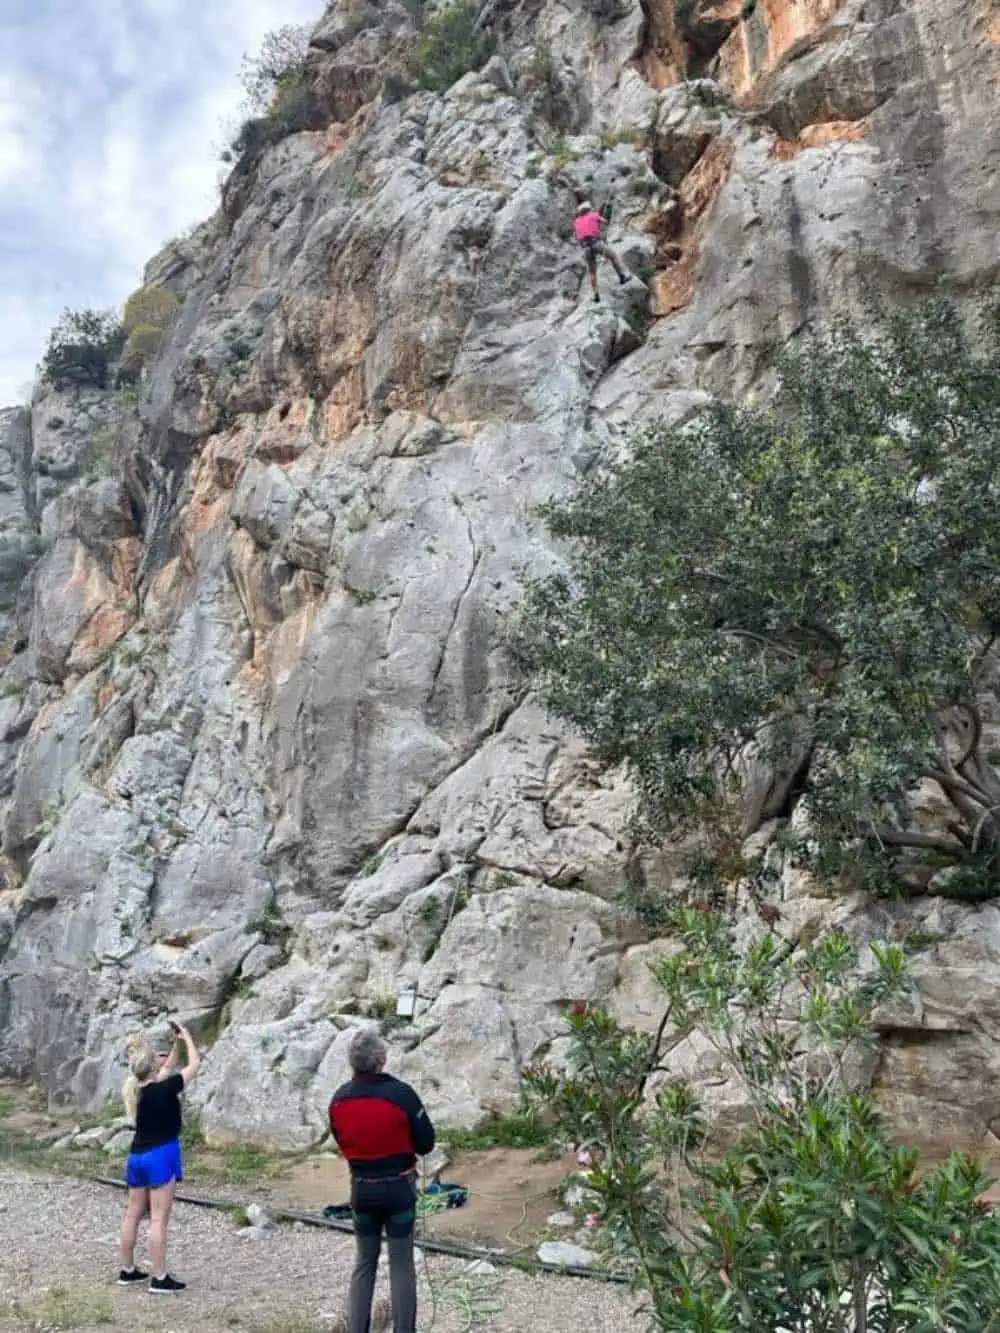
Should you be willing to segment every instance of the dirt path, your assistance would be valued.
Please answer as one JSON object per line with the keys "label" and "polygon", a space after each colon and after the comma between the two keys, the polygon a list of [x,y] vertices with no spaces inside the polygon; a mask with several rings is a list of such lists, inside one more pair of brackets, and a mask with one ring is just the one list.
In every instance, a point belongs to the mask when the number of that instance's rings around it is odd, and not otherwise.
{"label": "dirt path", "polygon": [[[168,1333],[329,1333],[341,1312],[354,1249],[349,1237],[305,1227],[281,1227],[262,1240],[250,1239],[225,1215],[179,1204],[172,1231],[171,1268],[191,1286],[179,1297],[153,1297],[143,1290],[120,1289],[113,1283],[122,1199],[116,1192],[76,1179],[47,1176],[0,1165],[0,1330],[19,1333],[35,1328],[61,1328],[93,1333],[112,1328]],[[627,1291],[600,1283],[503,1271],[483,1275],[464,1263],[428,1256],[421,1268],[421,1333],[533,1333],[560,1333],[584,1328],[589,1333],[612,1333],[642,1326],[631,1319],[634,1301]],[[387,1295],[383,1274],[378,1295]]]}
{"label": "dirt path", "polygon": [[[459,1182],[470,1190],[467,1206],[427,1216],[427,1235],[436,1238],[454,1240],[467,1245],[501,1248],[508,1251],[533,1251],[540,1239],[560,1237],[545,1226],[545,1219],[561,1207],[558,1191],[563,1179],[577,1169],[573,1155],[546,1162],[535,1150],[492,1149],[475,1152],[461,1152],[442,1174],[442,1180]],[[301,1160],[264,1188],[267,1198],[284,1207],[305,1212],[320,1212],[328,1204],[345,1202],[349,1197],[349,1178],[346,1164],[341,1157],[323,1153]]]}

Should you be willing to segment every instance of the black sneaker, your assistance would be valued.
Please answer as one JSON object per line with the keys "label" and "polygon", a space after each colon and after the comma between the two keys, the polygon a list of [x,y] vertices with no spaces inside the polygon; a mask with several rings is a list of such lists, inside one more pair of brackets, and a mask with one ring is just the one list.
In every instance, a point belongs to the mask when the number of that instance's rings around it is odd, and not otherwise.
{"label": "black sneaker", "polygon": [[620,285],[624,286],[628,284],[631,280],[628,275],[620,275],[619,278]]}
{"label": "black sneaker", "polygon": [[596,304],[600,302],[600,297],[599,293],[595,292],[593,296],[593,300]]}
{"label": "black sneaker", "polygon": [[130,1270],[124,1269],[120,1270],[117,1281],[119,1285],[127,1286],[144,1281],[148,1280],[150,1275],[138,1268],[134,1268]]}
{"label": "black sneaker", "polygon": [[186,1283],[174,1279],[171,1275],[167,1274],[162,1278],[152,1278],[149,1283],[149,1289],[151,1293],[173,1293],[180,1292],[186,1289]]}

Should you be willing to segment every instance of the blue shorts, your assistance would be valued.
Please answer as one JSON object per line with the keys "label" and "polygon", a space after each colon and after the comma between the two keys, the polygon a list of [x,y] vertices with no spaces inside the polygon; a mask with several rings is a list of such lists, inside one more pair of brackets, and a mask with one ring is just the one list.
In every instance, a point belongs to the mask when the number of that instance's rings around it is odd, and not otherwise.
{"label": "blue shorts", "polygon": [[183,1160],[180,1141],[176,1139],[168,1143],[143,1152],[129,1154],[126,1166],[126,1183],[130,1188],[155,1189],[168,1184],[173,1180],[183,1181]]}

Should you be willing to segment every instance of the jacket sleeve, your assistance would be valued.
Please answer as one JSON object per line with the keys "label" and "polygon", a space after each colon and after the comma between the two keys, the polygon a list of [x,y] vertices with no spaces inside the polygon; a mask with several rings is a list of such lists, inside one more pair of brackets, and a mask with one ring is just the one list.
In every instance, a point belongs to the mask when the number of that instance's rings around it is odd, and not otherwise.
{"label": "jacket sleeve", "polygon": [[339,1095],[335,1094],[329,1103],[328,1112],[328,1118],[330,1130],[333,1137],[340,1147],[340,1141],[337,1126],[335,1112]]}
{"label": "jacket sleeve", "polygon": [[415,1151],[418,1155],[426,1155],[433,1151],[436,1141],[436,1135],[434,1127],[418,1095],[411,1088],[411,1095],[408,1099],[407,1109],[410,1121],[412,1137]]}

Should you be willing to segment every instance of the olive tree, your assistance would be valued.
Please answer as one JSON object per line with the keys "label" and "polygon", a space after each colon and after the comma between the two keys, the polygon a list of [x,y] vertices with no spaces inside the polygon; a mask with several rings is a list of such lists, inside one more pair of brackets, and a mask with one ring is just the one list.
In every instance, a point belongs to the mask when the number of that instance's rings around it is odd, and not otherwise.
{"label": "olive tree", "polygon": [[797,815],[798,851],[830,879],[972,898],[1000,893],[1000,776],[994,729],[1000,617],[1000,320],[983,315],[973,339],[953,306],[938,301],[886,317],[865,335],[845,324],[780,359],[780,391],[772,407],[719,405],[693,422],[645,428],[624,460],[610,464],[576,496],[546,508],[551,530],[568,543],[565,571],[531,587],[517,648],[549,708],[579,729],[607,761],[626,761],[637,783],[647,832],[715,831],[714,846],[734,848],[766,818]]}

